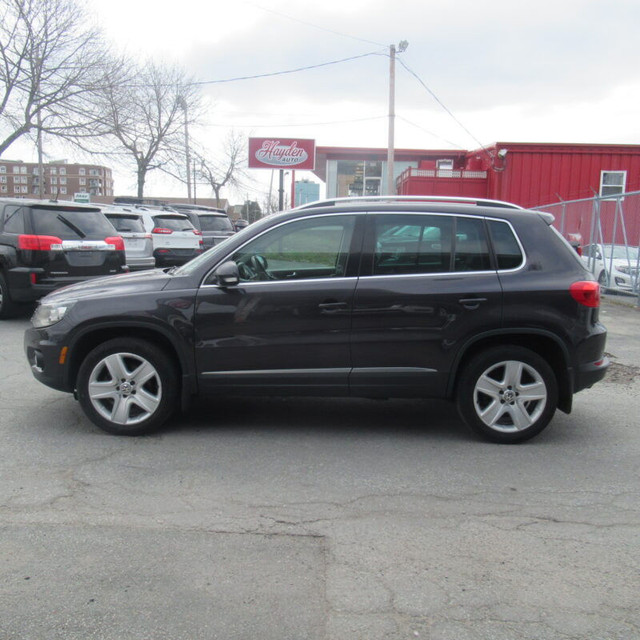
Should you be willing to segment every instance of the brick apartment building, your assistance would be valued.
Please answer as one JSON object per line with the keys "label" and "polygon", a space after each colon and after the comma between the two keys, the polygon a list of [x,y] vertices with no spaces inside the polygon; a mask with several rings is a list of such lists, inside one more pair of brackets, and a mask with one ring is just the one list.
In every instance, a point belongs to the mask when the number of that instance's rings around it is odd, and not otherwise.
{"label": "brick apartment building", "polygon": [[[103,166],[90,164],[70,164],[64,161],[43,163],[43,196],[49,198],[57,198],[61,200],[73,200],[75,193],[82,193],[89,194],[92,198],[113,198],[113,181],[111,169]],[[38,163],[33,163],[0,159],[0,196],[9,197],[34,198],[40,197],[40,179]]]}

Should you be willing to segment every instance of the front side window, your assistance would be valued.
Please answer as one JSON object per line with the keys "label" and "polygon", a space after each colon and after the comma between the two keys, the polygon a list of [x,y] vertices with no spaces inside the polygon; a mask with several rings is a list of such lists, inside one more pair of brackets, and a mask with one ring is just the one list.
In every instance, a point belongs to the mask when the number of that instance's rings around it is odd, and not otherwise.
{"label": "front side window", "polygon": [[238,265],[242,281],[281,280],[340,277],[345,276],[351,240],[355,224],[355,216],[344,215],[300,220],[282,225],[265,233],[249,243],[231,257]]}
{"label": "front side window", "polygon": [[624,193],[626,185],[626,171],[601,171],[600,192],[600,196],[604,197],[609,196],[615,197]]}

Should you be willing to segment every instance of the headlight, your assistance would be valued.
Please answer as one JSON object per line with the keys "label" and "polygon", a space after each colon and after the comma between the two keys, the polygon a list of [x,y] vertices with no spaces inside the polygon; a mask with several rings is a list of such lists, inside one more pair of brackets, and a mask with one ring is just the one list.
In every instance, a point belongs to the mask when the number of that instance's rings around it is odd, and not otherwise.
{"label": "headlight", "polygon": [[61,321],[69,310],[75,305],[75,300],[62,303],[40,303],[37,308],[31,320],[32,324],[35,328],[41,328],[49,326]]}
{"label": "headlight", "polygon": [[615,270],[616,269],[620,272],[628,275],[630,272],[630,267],[625,265],[621,265],[619,266],[615,266]]}

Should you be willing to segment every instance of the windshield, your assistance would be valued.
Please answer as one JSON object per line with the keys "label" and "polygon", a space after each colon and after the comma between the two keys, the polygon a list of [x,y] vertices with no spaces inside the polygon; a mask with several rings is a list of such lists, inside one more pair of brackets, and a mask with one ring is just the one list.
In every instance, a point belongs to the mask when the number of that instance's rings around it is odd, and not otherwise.
{"label": "windshield", "polygon": [[111,214],[106,214],[112,225],[120,232],[127,232],[144,233],[145,231],[142,221],[139,216],[133,215]]}
{"label": "windshield", "polygon": [[199,215],[198,218],[200,222],[201,231],[233,231],[233,228],[230,219],[226,216],[204,215]]}
{"label": "windshield", "polygon": [[80,238],[103,238],[114,235],[114,228],[100,211],[84,210],[75,210],[36,208],[34,207],[32,213],[34,233],[38,235],[45,235],[57,237],[63,240],[74,240]]}
{"label": "windshield", "polygon": [[607,245],[603,247],[605,257],[613,257],[614,259],[618,259],[636,261],[638,260],[638,247],[627,247],[623,245]]}

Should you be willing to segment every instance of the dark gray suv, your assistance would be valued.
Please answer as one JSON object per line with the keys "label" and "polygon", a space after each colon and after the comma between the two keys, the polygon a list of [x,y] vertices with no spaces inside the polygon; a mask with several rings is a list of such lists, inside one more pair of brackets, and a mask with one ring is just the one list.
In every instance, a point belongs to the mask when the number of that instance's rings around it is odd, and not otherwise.
{"label": "dark gray suv", "polygon": [[196,393],[213,399],[217,394],[445,398],[456,402],[463,419],[480,434],[496,442],[513,443],[525,440],[544,430],[557,409],[570,413],[574,394],[602,379],[609,364],[604,354],[606,331],[599,321],[599,285],[569,245],[552,226],[552,216],[499,202],[413,197],[409,199],[348,199],[316,203],[261,220],[181,267],[114,277],[61,290],[42,300],[25,335],[26,354],[35,378],[54,388],[75,393],[88,417],[106,432],[134,435],[160,427],[179,406],[185,407]]}

